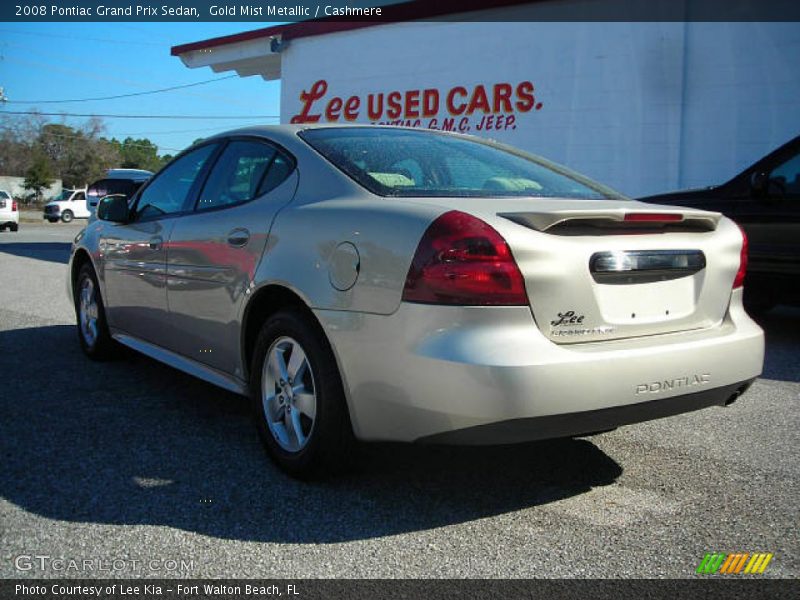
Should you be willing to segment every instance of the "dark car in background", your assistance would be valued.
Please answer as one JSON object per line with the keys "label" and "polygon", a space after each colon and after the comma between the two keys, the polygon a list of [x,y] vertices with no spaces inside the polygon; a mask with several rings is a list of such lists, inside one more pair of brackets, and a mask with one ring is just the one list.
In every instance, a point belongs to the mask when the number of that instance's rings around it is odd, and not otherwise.
{"label": "dark car in background", "polygon": [[765,312],[777,304],[800,305],[800,135],[766,156],[725,183],[704,189],[682,191],[641,198],[642,201],[691,207],[721,212],[735,221],[745,230],[749,243],[749,261],[745,284],[745,306],[753,313]]}
{"label": "dark car in background", "polygon": [[151,171],[139,169],[109,169],[104,178],[94,182],[87,188],[87,207],[90,213],[90,220],[94,220],[98,201],[109,195],[122,195],[129,199],[153,174]]}

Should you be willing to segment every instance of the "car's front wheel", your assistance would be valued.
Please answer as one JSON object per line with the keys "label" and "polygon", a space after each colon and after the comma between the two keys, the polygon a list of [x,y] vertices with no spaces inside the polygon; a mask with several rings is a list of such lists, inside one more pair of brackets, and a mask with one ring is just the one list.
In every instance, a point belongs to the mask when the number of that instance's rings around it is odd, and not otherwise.
{"label": "car's front wheel", "polygon": [[71,210],[66,210],[62,213],[61,218],[61,220],[65,223],[69,223],[73,220],[74,216]]}
{"label": "car's front wheel", "polygon": [[254,413],[260,437],[272,459],[287,473],[298,478],[305,478],[341,470],[348,465],[355,443],[339,371],[331,349],[321,330],[308,316],[296,311],[282,311],[269,318],[263,326],[256,344],[251,371],[251,391]]}
{"label": "car's front wheel", "polygon": [[87,356],[94,360],[106,360],[113,357],[115,348],[115,343],[110,335],[105,316],[104,306],[95,272],[91,264],[85,263],[80,270],[74,288],[74,299],[79,341],[82,349]]}

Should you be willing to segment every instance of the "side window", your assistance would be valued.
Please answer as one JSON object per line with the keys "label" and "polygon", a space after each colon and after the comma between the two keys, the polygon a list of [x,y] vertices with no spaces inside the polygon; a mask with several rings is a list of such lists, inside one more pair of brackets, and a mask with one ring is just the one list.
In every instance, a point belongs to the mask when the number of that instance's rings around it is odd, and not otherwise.
{"label": "side window", "polygon": [[293,161],[278,151],[273,159],[268,171],[261,183],[258,190],[258,195],[264,194],[275,188],[288,178],[294,167]]}
{"label": "side window", "polygon": [[84,192],[80,192],[76,194],[75,195],[73,198],[74,201],[79,201],[87,199]]}
{"label": "side window", "polygon": [[794,196],[800,196],[800,154],[797,154],[776,168],[771,172],[769,177],[771,190],[777,191],[779,195]]}
{"label": "side window", "polygon": [[207,144],[188,153],[168,165],[152,180],[139,197],[136,210],[138,218],[143,218],[166,215],[182,211],[188,195],[198,175],[216,148],[216,144]]}
{"label": "side window", "polygon": [[233,141],[227,146],[214,166],[204,186],[197,206],[198,210],[220,207],[245,202],[261,194],[260,185],[276,154],[276,150],[270,145],[253,141]]}

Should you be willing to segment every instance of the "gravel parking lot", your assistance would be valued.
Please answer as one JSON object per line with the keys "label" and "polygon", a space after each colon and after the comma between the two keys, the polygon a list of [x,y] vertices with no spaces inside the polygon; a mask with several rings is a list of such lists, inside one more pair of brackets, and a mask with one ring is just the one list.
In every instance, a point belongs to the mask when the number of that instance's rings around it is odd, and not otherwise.
{"label": "gravel parking lot", "polygon": [[[0,549],[0,577],[92,576],[287,577],[692,577],[705,552],[772,552],[776,555],[763,577],[800,577],[800,460],[800,310],[780,309],[764,319],[768,351],[764,375],[746,396],[729,408],[717,408],[622,429],[594,437],[488,449],[374,445],[364,447],[357,470],[340,480],[311,484],[292,481],[276,470],[262,452],[244,400],[135,354],[106,365],[92,363],[80,353],[64,285],[69,242],[83,224],[23,224],[18,233],[0,233]],[[84,562],[77,572],[53,561],[18,560],[35,555]],[[111,572],[96,572],[101,560],[117,560]]]}

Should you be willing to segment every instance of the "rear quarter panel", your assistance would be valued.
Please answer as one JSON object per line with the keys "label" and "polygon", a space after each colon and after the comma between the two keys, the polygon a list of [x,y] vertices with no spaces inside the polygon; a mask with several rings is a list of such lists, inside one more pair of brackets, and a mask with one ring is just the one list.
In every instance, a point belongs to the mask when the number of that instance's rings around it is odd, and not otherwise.
{"label": "rear quarter panel", "polygon": [[[406,275],[418,243],[430,222],[443,212],[442,208],[383,198],[374,198],[366,194],[316,201],[306,195],[281,211],[275,220],[264,255],[256,275],[257,288],[265,285],[278,284],[290,288],[300,295],[312,309],[323,309],[388,314],[395,312],[400,304]],[[333,285],[331,275],[337,247],[345,243],[353,244],[358,254],[358,264],[355,282],[350,289],[340,290]]]}

